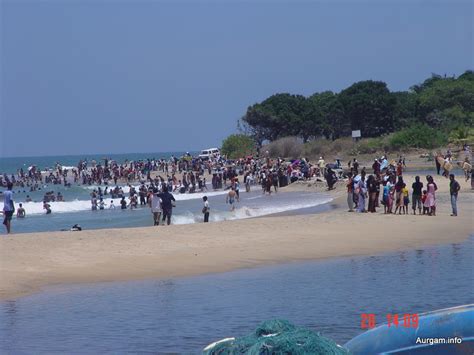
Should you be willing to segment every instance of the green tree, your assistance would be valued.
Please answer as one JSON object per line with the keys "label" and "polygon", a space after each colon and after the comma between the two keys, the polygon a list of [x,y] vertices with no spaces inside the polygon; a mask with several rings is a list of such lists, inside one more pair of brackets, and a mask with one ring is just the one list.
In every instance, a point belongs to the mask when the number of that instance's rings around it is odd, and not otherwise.
{"label": "green tree", "polygon": [[399,92],[393,92],[392,95],[395,99],[394,114],[393,112],[394,125],[395,131],[415,123],[418,112],[418,101],[417,94],[413,92],[401,91]]}
{"label": "green tree", "polygon": [[249,107],[246,114],[241,120],[250,130],[257,141],[268,140],[272,141],[278,138],[292,135],[299,136],[304,132],[302,128],[306,109],[306,98],[301,95],[293,95],[286,93],[273,95],[262,102]]}
{"label": "green tree", "polygon": [[[442,78],[436,80],[418,93],[419,107],[419,112],[418,116],[421,122],[427,123],[432,126],[440,126],[444,124],[448,124],[454,120],[459,124],[472,124],[471,115],[474,110],[474,80],[472,80],[472,75],[466,72],[457,79],[451,78]],[[436,116],[436,120],[432,119]]]}
{"label": "green tree", "polygon": [[338,97],[343,107],[346,118],[351,124],[353,130],[361,130],[363,137],[373,137],[394,131],[394,122],[393,117],[396,101],[388,89],[386,83],[378,81],[370,81],[365,81],[357,82],[341,92]]}
{"label": "green tree", "polygon": [[326,91],[321,93],[317,93],[309,97],[308,100],[310,108],[309,111],[312,118],[310,131],[312,136],[323,136],[329,139],[336,139],[351,134],[351,124],[344,114],[344,108],[338,98],[338,95],[330,91]]}
{"label": "green tree", "polygon": [[255,141],[250,136],[242,134],[232,134],[225,139],[222,143],[221,153],[227,155],[230,159],[240,158],[253,153],[255,150]]}

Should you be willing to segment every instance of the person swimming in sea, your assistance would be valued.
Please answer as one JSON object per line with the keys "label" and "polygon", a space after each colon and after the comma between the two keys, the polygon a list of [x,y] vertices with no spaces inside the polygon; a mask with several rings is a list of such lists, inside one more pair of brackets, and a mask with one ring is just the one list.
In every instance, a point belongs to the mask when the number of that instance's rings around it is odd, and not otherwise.
{"label": "person swimming in sea", "polygon": [[105,208],[105,201],[104,203],[102,196],[99,201],[99,208],[100,210],[104,210]]}
{"label": "person swimming in sea", "polygon": [[43,204],[43,209],[46,210],[46,214],[50,214],[52,213],[51,206],[47,201],[44,201]]}
{"label": "person swimming in sea", "polygon": [[16,213],[17,218],[25,218],[26,214],[26,212],[24,208],[23,207],[22,202],[21,204],[20,202],[19,207],[17,210],[17,215]]}
{"label": "person swimming in sea", "polygon": [[126,210],[127,208],[127,200],[126,202],[124,195],[121,199],[120,203],[121,207],[122,210]]}

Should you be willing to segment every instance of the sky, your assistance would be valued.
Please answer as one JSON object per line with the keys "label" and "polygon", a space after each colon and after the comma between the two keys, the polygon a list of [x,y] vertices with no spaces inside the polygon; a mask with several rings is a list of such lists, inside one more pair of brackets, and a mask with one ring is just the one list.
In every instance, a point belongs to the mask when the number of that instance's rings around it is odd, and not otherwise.
{"label": "sky", "polygon": [[307,95],[326,90],[339,91],[360,80],[383,80],[391,90],[405,90],[434,73],[456,75],[473,68],[473,2],[452,0],[304,1],[170,1],[52,0],[46,1],[0,0],[0,157],[108,153],[180,151],[193,151],[220,145],[225,136],[237,132],[237,120],[245,114],[247,107],[277,93],[286,92]]}

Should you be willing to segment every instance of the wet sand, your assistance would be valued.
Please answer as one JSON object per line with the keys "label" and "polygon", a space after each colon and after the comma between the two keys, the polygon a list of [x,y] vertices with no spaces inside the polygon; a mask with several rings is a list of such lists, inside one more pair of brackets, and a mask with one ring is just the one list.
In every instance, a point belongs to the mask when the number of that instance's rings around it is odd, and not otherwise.
{"label": "wet sand", "polygon": [[[44,287],[62,284],[133,280],[149,278],[166,278],[220,272],[274,263],[360,255],[369,255],[430,245],[464,241],[473,231],[473,193],[470,189],[470,183],[459,179],[462,188],[458,201],[459,217],[449,217],[451,212],[448,179],[435,177],[439,189],[437,195],[437,216],[383,215],[383,208],[375,214],[347,213],[345,183],[339,184],[333,193],[335,210],[311,215],[269,217],[213,223],[121,229],[108,229],[77,232],[52,232],[4,235],[0,235],[0,299],[9,299],[39,291]],[[297,183],[287,189],[322,190],[322,184]],[[414,179],[407,175],[406,180],[411,183]]]}

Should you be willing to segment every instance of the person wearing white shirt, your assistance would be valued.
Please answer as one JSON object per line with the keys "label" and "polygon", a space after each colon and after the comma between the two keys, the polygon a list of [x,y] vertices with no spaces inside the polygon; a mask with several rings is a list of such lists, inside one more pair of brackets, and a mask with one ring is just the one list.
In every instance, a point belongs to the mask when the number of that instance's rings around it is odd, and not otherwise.
{"label": "person wearing white shirt", "polygon": [[202,212],[204,215],[204,223],[210,222],[209,221],[209,210],[210,210],[208,198],[209,197],[205,196],[203,198],[204,205],[203,206]]}
{"label": "person wearing white shirt", "polygon": [[152,214],[153,214],[154,226],[158,226],[159,224],[160,219],[162,211],[161,200],[159,196],[158,197],[158,193],[159,189],[155,188],[152,195],[151,196],[150,201],[149,201]]}

